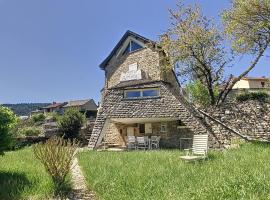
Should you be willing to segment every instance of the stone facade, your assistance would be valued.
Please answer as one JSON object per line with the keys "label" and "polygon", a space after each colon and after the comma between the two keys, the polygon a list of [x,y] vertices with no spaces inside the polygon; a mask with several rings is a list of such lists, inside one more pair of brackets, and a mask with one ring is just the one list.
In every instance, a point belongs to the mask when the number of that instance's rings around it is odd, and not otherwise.
{"label": "stone facade", "polygon": [[160,80],[161,78],[159,60],[159,53],[155,51],[153,51],[149,48],[144,48],[139,50],[138,50],[127,55],[118,58],[117,59],[115,55],[109,63],[105,70],[106,76],[106,84],[107,88],[110,88],[116,85],[120,82],[118,77],[120,77],[122,72],[124,72],[128,71],[128,68],[130,64],[137,63],[138,65],[138,69],[142,70],[143,75],[143,79],[152,80]]}
{"label": "stone facade", "polygon": [[[152,123],[152,135],[161,135],[161,146],[166,147],[179,147],[179,143],[180,137],[192,137],[193,134],[209,134],[209,146],[215,148],[222,148],[224,144],[209,126],[202,115],[184,99],[181,93],[181,88],[172,70],[168,70],[164,73],[164,53],[156,48],[151,47],[151,45],[146,45],[142,48],[126,55],[120,56],[119,52],[121,48],[121,41],[123,44],[128,37],[133,37],[141,42],[148,42],[150,41],[134,33],[127,32],[110,55],[102,64],[102,68],[105,72],[106,79],[104,89],[102,95],[102,99],[93,131],[89,143],[89,148],[97,148],[101,141],[112,143],[116,143],[123,146],[125,145],[126,130],[126,126],[134,125],[136,135],[140,134],[136,130],[136,123]],[[147,88],[157,88],[159,91],[159,96],[155,97],[147,98],[128,99],[124,98],[124,91],[132,89],[144,89]],[[142,76],[140,80],[120,81],[121,74],[129,71],[129,65],[137,62],[138,70],[142,70]],[[160,133],[160,123],[166,123],[168,128],[166,133]],[[177,129],[177,122],[186,125],[185,129]]]}

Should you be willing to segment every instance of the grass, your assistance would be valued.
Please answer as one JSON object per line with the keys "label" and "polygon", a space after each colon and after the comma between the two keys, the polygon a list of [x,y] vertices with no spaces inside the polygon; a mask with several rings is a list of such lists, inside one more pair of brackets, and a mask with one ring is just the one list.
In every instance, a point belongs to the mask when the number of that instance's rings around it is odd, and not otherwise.
{"label": "grass", "polygon": [[52,182],[48,174],[46,173],[44,168],[38,160],[34,156],[31,148],[26,148],[15,151],[7,152],[4,156],[0,157],[0,199],[8,200],[25,199],[47,199],[51,197],[53,193],[54,189]]}
{"label": "grass", "polygon": [[149,199],[147,200],[156,199],[175,199],[187,200],[191,199],[202,200],[206,199],[210,200],[227,199],[225,200],[246,199],[258,199],[262,200],[270,198],[270,146],[259,144],[247,144],[238,149],[223,152],[210,152],[208,161],[198,163],[185,163],[179,159],[180,151],[175,150],[173,151],[125,152],[81,152],[78,157],[89,187],[96,192],[99,199],[113,200],[132,199]]}

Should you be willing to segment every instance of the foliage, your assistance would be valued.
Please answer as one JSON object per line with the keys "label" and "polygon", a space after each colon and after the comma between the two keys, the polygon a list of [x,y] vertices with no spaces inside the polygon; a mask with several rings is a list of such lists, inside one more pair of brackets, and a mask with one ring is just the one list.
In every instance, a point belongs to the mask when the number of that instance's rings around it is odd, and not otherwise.
{"label": "foliage", "polygon": [[31,121],[32,119],[33,123],[43,123],[45,121],[46,117],[43,113],[39,113],[35,114],[31,116]]}
{"label": "foliage", "polygon": [[40,128],[33,126],[31,127],[26,127],[18,129],[18,135],[23,136],[37,136],[41,134],[41,132]]}
{"label": "foliage", "polygon": [[55,122],[58,121],[58,120],[60,116],[57,112],[52,112],[50,113],[46,113],[46,119],[50,119]]}
{"label": "foliage", "polygon": [[29,115],[31,111],[34,111],[40,108],[50,105],[49,103],[21,103],[19,104],[3,104],[3,106],[10,108],[13,112],[19,116],[25,116]]}
{"label": "foliage", "polygon": [[71,109],[66,110],[63,116],[59,117],[58,124],[60,130],[63,134],[64,138],[77,138],[79,134],[79,132],[81,128],[84,124],[86,120],[85,115],[84,115],[78,111],[80,110],[73,108],[69,108]]}
{"label": "foliage", "polygon": [[[208,91],[205,85],[203,85],[200,81],[196,81],[191,83],[190,83],[186,85],[186,92],[188,93],[190,100],[194,103],[199,106],[205,107],[211,105],[211,101],[210,97],[208,93]],[[214,89],[214,93],[215,99],[218,95],[218,89],[216,86]]]}
{"label": "foliage", "polygon": [[267,46],[269,45],[270,33],[270,0],[232,0],[232,7],[223,13],[223,20],[225,27],[225,33],[229,35],[232,39],[233,45],[234,50],[240,53],[244,53],[248,52],[252,53],[256,53],[261,50],[262,47],[266,45]]}
{"label": "foliage", "polygon": [[222,152],[209,152],[209,160],[199,163],[187,163],[179,159],[180,152],[178,150],[172,151],[127,152],[123,152],[119,153],[115,152],[83,152],[78,155],[79,163],[81,165],[89,187],[94,190],[98,198],[106,200],[143,199],[147,199],[151,200],[160,199],[178,199],[185,200],[194,199],[198,200],[213,199],[221,200],[222,199],[230,200],[241,199],[269,199],[270,189],[269,157],[270,149],[269,145],[255,144],[246,144],[239,149],[235,149]]}
{"label": "foliage", "polygon": [[268,94],[264,92],[245,92],[247,93],[239,94],[236,98],[237,100],[243,102],[241,101],[256,100],[263,101],[263,102],[267,101],[268,97],[269,99],[269,94]]}
{"label": "foliage", "polygon": [[14,151],[6,152],[4,156],[0,158],[0,199],[7,200],[32,199],[51,199],[53,193],[54,187],[52,181],[42,165],[35,157],[31,148],[27,148]]}
{"label": "foliage", "polygon": [[57,137],[53,137],[46,141],[45,144],[38,144],[33,147],[34,154],[41,162],[44,166],[47,172],[51,177],[53,181],[54,185],[56,189],[54,194],[61,194],[62,190],[65,185],[66,178],[69,172],[79,143],[75,140],[74,139],[72,143],[70,140],[65,140],[62,138]]}
{"label": "foliage", "polygon": [[[223,19],[225,32],[221,32],[222,28],[217,27],[212,20],[208,19],[202,14],[201,9],[197,6],[185,6],[179,3],[176,10],[170,10],[171,16],[171,26],[161,38],[160,43],[167,56],[168,65],[178,68],[178,74],[182,80],[185,78],[189,80],[201,82],[208,91],[211,105],[217,105],[225,101],[228,94],[232,89],[236,82],[249,73],[254,68],[269,46],[270,40],[270,0],[233,0],[230,8],[223,13]],[[223,75],[226,68],[235,56],[243,56],[250,52],[254,54],[254,58],[250,65],[236,78],[231,75],[228,79]],[[225,34],[231,39],[232,47],[227,46]],[[214,91],[216,86],[220,87],[219,95],[217,97]]]}
{"label": "foliage", "polygon": [[8,108],[1,106],[0,107],[0,155],[3,155],[4,151],[8,149],[11,146],[13,137],[11,133],[12,128],[15,126],[18,120],[18,119],[14,113]]}

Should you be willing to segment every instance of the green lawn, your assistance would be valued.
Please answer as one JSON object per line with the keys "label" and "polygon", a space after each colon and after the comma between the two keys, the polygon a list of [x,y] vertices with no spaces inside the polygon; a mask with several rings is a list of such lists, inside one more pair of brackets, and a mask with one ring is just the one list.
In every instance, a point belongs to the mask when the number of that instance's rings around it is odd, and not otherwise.
{"label": "green lawn", "polygon": [[180,151],[168,151],[134,152],[83,152],[78,155],[79,162],[82,167],[90,188],[95,191],[99,199],[116,200],[129,199],[175,199],[187,200],[192,199],[200,200],[223,199],[229,200],[242,199],[246,200],[250,199],[257,200],[270,199],[270,146],[257,144],[247,144],[238,149],[222,152],[211,152],[207,161],[199,163],[185,163],[179,159]]}
{"label": "green lawn", "polygon": [[47,199],[52,196],[53,190],[53,186],[50,177],[46,173],[43,167],[39,161],[35,159],[31,148],[27,148],[15,151],[7,152],[4,156],[0,156],[0,199],[6,200],[27,199]]}

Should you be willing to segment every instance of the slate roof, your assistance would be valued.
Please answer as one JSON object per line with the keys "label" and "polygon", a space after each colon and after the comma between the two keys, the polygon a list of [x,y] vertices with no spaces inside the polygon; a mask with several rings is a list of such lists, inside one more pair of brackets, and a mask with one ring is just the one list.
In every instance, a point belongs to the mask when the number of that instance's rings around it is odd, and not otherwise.
{"label": "slate roof", "polygon": [[93,99],[87,99],[85,100],[76,100],[70,101],[63,107],[66,108],[71,107],[75,107],[82,106],[89,102],[91,103],[91,108],[92,106],[93,110],[96,110],[97,108],[97,106]]}
{"label": "slate roof", "polygon": [[105,68],[107,64],[113,56],[125,41],[129,36],[131,36],[135,38],[144,42],[145,43],[155,43],[155,42],[138,34],[133,32],[129,30],[122,36],[122,38],[120,40],[113,49],[107,58],[99,65],[101,69],[105,69]]}
{"label": "slate roof", "polygon": [[67,103],[54,103],[45,107],[42,107],[42,109],[47,109],[54,108],[61,107]]}
{"label": "slate roof", "polygon": [[159,82],[161,81],[149,80],[145,79],[141,79],[139,80],[135,80],[125,81],[121,82],[114,86],[108,89],[110,89],[123,88],[132,86],[136,86],[141,85],[154,83]]}

